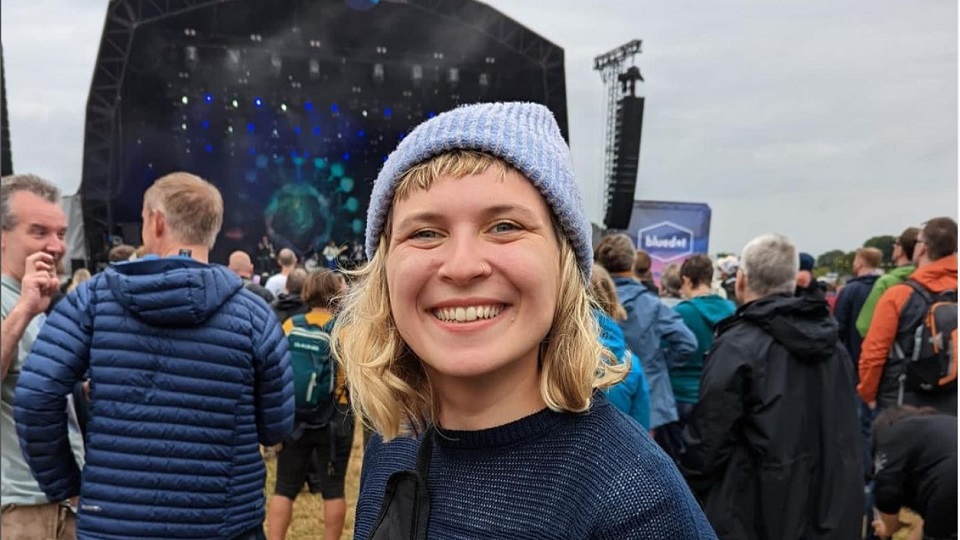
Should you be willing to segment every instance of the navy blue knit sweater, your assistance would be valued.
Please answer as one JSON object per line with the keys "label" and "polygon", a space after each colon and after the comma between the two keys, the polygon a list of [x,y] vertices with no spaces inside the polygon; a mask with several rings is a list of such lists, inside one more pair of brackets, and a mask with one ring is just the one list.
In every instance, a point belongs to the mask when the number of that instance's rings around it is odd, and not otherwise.
{"label": "navy blue knit sweater", "polygon": [[[623,415],[598,393],[588,414],[555,413],[547,409],[504,426],[478,431],[445,431],[437,433],[427,480],[431,506],[428,529],[429,539],[684,539],[717,538],[676,468],[640,425]],[[378,435],[370,441],[365,454],[355,528],[355,540],[366,540],[375,525],[388,477],[396,470],[414,469],[419,441],[402,436],[385,445]]]}

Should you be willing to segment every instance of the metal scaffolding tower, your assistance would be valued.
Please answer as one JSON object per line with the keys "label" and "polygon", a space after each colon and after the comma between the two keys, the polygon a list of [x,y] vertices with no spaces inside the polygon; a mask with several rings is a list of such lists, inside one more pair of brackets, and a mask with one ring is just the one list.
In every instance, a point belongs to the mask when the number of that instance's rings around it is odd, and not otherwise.
{"label": "metal scaffolding tower", "polygon": [[[635,56],[641,52],[642,40],[634,40],[594,58],[594,70],[599,71],[606,88],[607,97],[606,110],[606,125],[605,144],[603,213],[606,214],[611,183],[614,175],[615,159],[617,151],[615,142],[617,105],[620,94],[627,89],[621,90],[620,76],[624,71],[623,66],[629,61],[632,65],[635,61]],[[641,76],[639,80],[643,80]]]}

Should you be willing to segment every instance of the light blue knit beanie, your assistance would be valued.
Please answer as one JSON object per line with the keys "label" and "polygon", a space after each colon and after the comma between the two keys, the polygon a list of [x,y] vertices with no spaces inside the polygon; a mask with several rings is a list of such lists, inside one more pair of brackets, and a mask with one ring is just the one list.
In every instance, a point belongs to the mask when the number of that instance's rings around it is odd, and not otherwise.
{"label": "light blue knit beanie", "polygon": [[588,287],[593,262],[591,226],[585,215],[582,199],[575,181],[568,147],[550,110],[542,104],[511,102],[466,105],[441,114],[417,126],[388,157],[373,186],[366,223],[366,255],[371,260],[378,245],[399,179],[412,167],[434,156],[456,149],[483,151],[504,160],[525,175],[544,197],[573,248],[584,282]]}

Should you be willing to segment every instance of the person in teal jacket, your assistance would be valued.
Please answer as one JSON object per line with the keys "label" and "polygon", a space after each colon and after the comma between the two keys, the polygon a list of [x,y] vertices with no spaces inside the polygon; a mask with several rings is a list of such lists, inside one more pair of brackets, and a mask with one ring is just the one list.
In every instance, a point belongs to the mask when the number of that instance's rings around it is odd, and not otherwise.
{"label": "person in teal jacket", "polygon": [[696,335],[698,348],[685,364],[670,370],[670,380],[677,406],[678,423],[671,425],[671,435],[678,444],[682,446],[682,429],[687,424],[699,396],[701,375],[706,355],[713,343],[715,329],[719,322],[735,313],[736,307],[734,303],[714,293],[711,287],[714,267],[709,256],[697,254],[686,259],[680,268],[680,277],[682,281],[680,292],[684,300],[674,307],[686,326]]}
{"label": "person in teal jacket", "polygon": [[650,430],[650,402],[649,389],[640,358],[627,347],[622,330],[613,318],[625,319],[627,314],[617,298],[615,286],[609,274],[602,266],[594,265],[591,280],[590,294],[599,308],[593,311],[600,328],[600,341],[621,363],[630,365],[630,370],[622,381],[607,389],[607,398],[615,407],[641,424],[646,430]]}

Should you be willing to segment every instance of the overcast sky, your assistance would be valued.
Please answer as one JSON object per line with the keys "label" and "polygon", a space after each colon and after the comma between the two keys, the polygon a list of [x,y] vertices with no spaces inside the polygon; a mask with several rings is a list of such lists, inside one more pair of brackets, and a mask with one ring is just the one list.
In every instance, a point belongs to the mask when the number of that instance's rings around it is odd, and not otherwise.
{"label": "overcast sky", "polygon": [[[647,97],[636,199],[703,202],[713,207],[710,252],[739,251],[749,239],[763,232],[780,232],[794,239],[802,249],[817,254],[832,248],[855,249],[870,235],[899,233],[903,228],[937,215],[958,216],[958,0],[729,0],[725,2],[670,0],[489,0],[490,4],[565,49],[569,122],[574,163],[591,220],[601,222],[605,95],[599,73],[592,71],[592,58],[632,39],[643,39],[643,53],[636,58],[646,81],[641,91]],[[96,0],[2,0],[2,36],[15,171],[38,173],[59,183],[66,194],[77,191],[80,180],[85,107],[107,4]]]}

